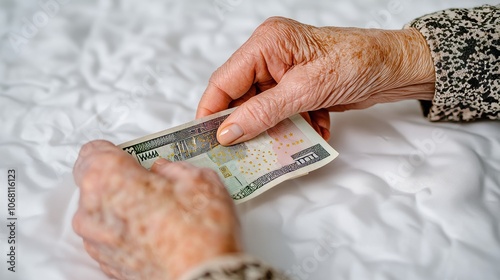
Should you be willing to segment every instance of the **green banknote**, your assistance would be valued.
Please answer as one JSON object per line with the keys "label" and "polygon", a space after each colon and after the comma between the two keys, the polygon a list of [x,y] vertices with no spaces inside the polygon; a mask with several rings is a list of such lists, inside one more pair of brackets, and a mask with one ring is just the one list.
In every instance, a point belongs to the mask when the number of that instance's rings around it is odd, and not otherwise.
{"label": "green banknote", "polygon": [[154,161],[161,157],[173,161],[186,161],[196,166],[210,168],[217,172],[233,199],[237,203],[244,202],[257,196],[283,181],[301,176],[323,166],[333,160],[338,154],[299,114],[284,120],[272,128],[253,139],[242,143],[230,146],[221,146],[216,139],[216,131],[220,125],[234,109],[230,109],[225,111],[166,130],[119,145],[122,149],[130,154],[144,167],[148,169],[153,165]]}

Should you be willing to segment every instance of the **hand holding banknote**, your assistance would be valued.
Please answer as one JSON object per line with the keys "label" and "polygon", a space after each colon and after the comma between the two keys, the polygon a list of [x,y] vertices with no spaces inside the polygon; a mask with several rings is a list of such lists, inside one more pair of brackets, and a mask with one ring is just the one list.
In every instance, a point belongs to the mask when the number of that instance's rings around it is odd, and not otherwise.
{"label": "hand holding banknote", "polygon": [[157,161],[148,172],[121,149],[106,141],[94,141],[85,145],[81,150],[74,168],[74,178],[80,190],[79,208],[73,219],[74,231],[83,238],[86,251],[100,264],[102,270],[110,277],[117,279],[177,279],[188,270],[202,263],[224,255],[241,252],[239,226],[232,201],[217,174],[208,169],[197,168],[186,162],[171,163],[165,160]]}
{"label": "hand holding banknote", "polygon": [[220,143],[226,145],[247,141],[272,127],[282,120],[298,113],[310,112],[303,114],[306,118],[310,117],[312,125],[326,140],[329,136],[330,122],[328,111],[339,111],[364,108],[380,103],[410,99],[431,100],[434,95],[434,68],[427,42],[419,32],[413,29],[387,30],[329,27],[317,27],[306,25],[290,19],[275,17],[267,20],[257,28],[250,38],[231,56],[229,60],[212,74],[207,88],[198,106],[197,117],[203,117],[226,109],[235,105],[241,105],[220,127],[217,136]]}
{"label": "hand holding banknote", "polygon": [[328,163],[337,156],[337,152],[324,141],[299,114],[285,120],[252,140],[228,147],[220,145],[216,139],[216,130],[232,110],[227,110],[199,120],[125,143],[117,147],[107,141],[94,141],[87,144],[81,150],[74,169],[75,181],[80,189],[79,208],[73,219],[73,230],[83,238],[86,251],[99,263],[106,274],[117,279],[177,279],[191,268],[218,257],[241,252],[238,224],[233,202],[242,202],[253,198],[283,181],[303,175]]}

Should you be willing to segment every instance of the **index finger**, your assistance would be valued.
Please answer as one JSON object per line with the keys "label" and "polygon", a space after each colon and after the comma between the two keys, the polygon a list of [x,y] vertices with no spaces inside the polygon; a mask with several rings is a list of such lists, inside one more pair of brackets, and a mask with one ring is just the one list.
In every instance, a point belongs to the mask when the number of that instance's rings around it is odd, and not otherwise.
{"label": "index finger", "polygon": [[239,98],[249,91],[251,87],[256,81],[257,65],[263,60],[257,45],[253,44],[249,40],[242,46],[220,67],[210,77],[208,85],[198,105],[196,118],[200,118],[223,110],[228,108],[230,102]]}

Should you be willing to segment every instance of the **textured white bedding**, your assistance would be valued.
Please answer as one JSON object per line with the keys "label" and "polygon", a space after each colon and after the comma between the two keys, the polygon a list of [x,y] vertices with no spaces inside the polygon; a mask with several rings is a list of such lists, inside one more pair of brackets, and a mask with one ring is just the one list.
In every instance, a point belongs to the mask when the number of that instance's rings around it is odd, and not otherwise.
{"label": "textured white bedding", "polygon": [[[191,120],[209,75],[247,39],[260,22],[273,15],[287,16],[309,24],[388,28],[397,29],[419,15],[450,7],[469,7],[496,1],[412,1],[408,0],[266,1],[235,0],[195,1],[58,1],[2,1],[0,5],[0,246],[0,279],[32,280],[107,279],[92,259],[84,252],[81,241],[71,230],[71,219],[77,204],[78,192],[72,180],[71,169],[80,146],[89,140],[101,138],[120,143]],[[289,273],[297,279],[500,279],[500,123],[484,121],[470,124],[430,123],[422,117],[417,101],[375,106],[367,110],[332,114],[332,144],[341,154],[334,162],[311,174],[282,184],[253,200],[238,207],[248,252]],[[17,230],[16,273],[7,271],[7,170],[13,168],[17,174]]]}

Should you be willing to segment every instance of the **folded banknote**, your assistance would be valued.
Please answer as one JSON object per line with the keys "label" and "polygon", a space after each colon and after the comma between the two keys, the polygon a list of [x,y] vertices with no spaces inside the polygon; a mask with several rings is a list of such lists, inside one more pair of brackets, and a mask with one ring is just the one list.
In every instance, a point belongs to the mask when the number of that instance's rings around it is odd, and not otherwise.
{"label": "folded banknote", "polygon": [[284,181],[304,175],[323,166],[333,160],[338,154],[300,115],[296,115],[282,121],[274,127],[246,142],[230,146],[221,146],[215,137],[218,128],[234,109],[229,109],[207,117],[197,120],[163,131],[121,144],[119,147],[130,154],[144,167],[149,169],[157,159],[162,158],[172,161],[186,161],[196,166],[209,168],[217,172],[235,203],[244,202],[257,196]]}

